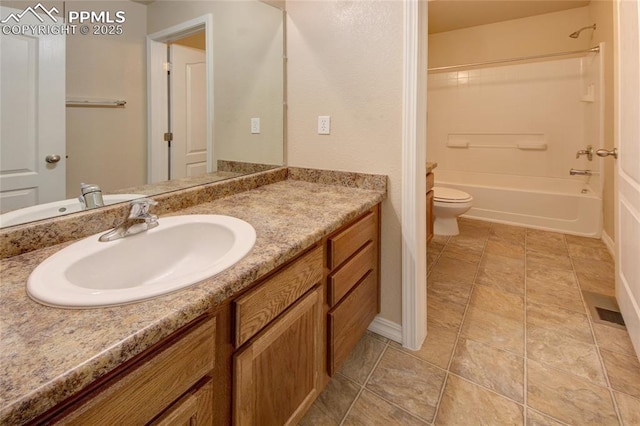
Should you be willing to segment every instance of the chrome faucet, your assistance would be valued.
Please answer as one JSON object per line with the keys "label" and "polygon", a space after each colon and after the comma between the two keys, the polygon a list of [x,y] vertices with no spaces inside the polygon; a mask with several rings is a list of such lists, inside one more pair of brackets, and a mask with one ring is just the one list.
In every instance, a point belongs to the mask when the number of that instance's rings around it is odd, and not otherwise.
{"label": "chrome faucet", "polygon": [[122,238],[152,229],[158,226],[157,216],[149,213],[149,208],[154,205],[158,205],[156,201],[146,198],[131,201],[131,209],[127,218],[120,224],[110,231],[100,236],[98,241],[107,242]]}
{"label": "chrome faucet", "polygon": [[594,152],[592,145],[588,145],[585,150],[581,150],[577,151],[576,158],[577,159],[579,159],[581,155],[586,155],[588,160],[588,161],[592,161]]}
{"label": "chrome faucet", "polygon": [[98,207],[104,206],[104,200],[103,202],[102,192],[99,186],[95,184],[91,184],[81,183],[81,195],[79,196],[79,200],[83,207],[83,209],[90,209]]}
{"label": "chrome faucet", "polygon": [[592,172],[591,170],[583,170],[573,169],[574,168],[570,169],[569,174],[573,176],[576,175],[587,176],[591,176]]}

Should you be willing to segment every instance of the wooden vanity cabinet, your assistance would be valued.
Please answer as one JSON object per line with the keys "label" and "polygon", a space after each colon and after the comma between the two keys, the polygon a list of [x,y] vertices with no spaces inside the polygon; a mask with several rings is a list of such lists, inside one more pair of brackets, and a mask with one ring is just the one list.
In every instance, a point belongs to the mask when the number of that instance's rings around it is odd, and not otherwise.
{"label": "wooden vanity cabinet", "polygon": [[380,310],[380,206],[376,205],[355,220],[323,239],[322,244],[302,256],[234,302],[235,320],[235,339],[238,349],[234,356],[233,405],[233,417],[235,425],[283,425],[296,424],[306,412],[328,381],[353,349]]}
{"label": "wooden vanity cabinet", "polygon": [[434,222],[435,218],[433,213],[434,199],[434,176],[433,172],[429,172],[426,176],[426,215],[427,221],[426,225],[427,233],[427,244],[431,241],[434,235]]}
{"label": "wooden vanity cabinet", "polygon": [[319,395],[329,378],[339,367],[360,339],[380,309],[380,212],[378,204],[360,217],[323,239],[322,243],[292,262],[234,301],[234,333],[237,350],[233,358],[233,424],[238,425],[283,425],[296,424]]}
{"label": "wooden vanity cabinet", "polygon": [[328,332],[327,355],[327,371],[330,377],[335,373],[356,345],[380,310],[380,281],[379,277],[380,253],[380,219],[379,204],[366,213],[328,237],[326,241],[327,265],[327,324]]}
{"label": "wooden vanity cabinet", "polygon": [[380,212],[378,204],[349,224],[323,239],[310,249],[254,284],[242,294],[182,328],[33,421],[32,424],[109,425],[284,425],[295,424],[302,418],[333,374],[358,342],[380,309]]}

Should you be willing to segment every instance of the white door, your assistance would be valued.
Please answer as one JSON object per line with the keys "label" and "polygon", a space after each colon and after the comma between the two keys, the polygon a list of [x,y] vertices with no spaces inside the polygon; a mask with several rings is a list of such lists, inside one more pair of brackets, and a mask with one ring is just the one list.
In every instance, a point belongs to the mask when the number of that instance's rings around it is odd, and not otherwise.
{"label": "white door", "polygon": [[[33,35],[26,33],[18,35],[0,35],[0,210],[4,212],[37,204],[65,199],[65,35]],[[20,18],[20,24],[43,24],[33,14],[26,14]],[[1,6],[0,13],[3,19],[12,13],[17,14],[23,11]],[[46,156],[59,156],[59,162],[47,163]]]}
{"label": "white door", "polygon": [[617,108],[618,144],[619,156],[617,163],[617,233],[616,237],[617,253],[616,296],[637,354],[640,356],[640,25],[640,3],[636,0],[618,0],[616,17],[618,25],[617,43],[618,71]]}
{"label": "white door", "polygon": [[207,172],[207,141],[206,116],[207,112],[206,79],[206,68],[205,51],[180,45],[171,44],[171,112],[173,139],[171,148],[172,164],[171,179],[201,175]]}

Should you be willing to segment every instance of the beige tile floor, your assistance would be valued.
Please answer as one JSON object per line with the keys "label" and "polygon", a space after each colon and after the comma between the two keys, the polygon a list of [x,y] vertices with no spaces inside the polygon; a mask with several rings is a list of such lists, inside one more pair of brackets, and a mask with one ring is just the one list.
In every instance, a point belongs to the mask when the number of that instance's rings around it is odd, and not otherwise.
{"label": "beige tile floor", "polygon": [[640,366],[626,331],[593,322],[584,305],[581,289],[609,295],[614,295],[614,265],[605,246],[598,240],[462,219],[460,236],[433,239],[428,251],[428,337],[422,348],[414,353],[374,333],[367,333],[302,421],[302,425],[560,425],[640,425]]}

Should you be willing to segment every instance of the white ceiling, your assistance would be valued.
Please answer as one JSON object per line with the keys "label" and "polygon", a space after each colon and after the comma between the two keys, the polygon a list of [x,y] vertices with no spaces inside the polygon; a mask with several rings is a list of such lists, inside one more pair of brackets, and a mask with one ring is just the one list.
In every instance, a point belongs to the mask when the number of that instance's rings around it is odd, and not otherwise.
{"label": "white ceiling", "polygon": [[429,34],[442,32],[526,17],[586,6],[590,3],[590,1],[574,0],[503,0],[499,1],[491,0],[429,0]]}

